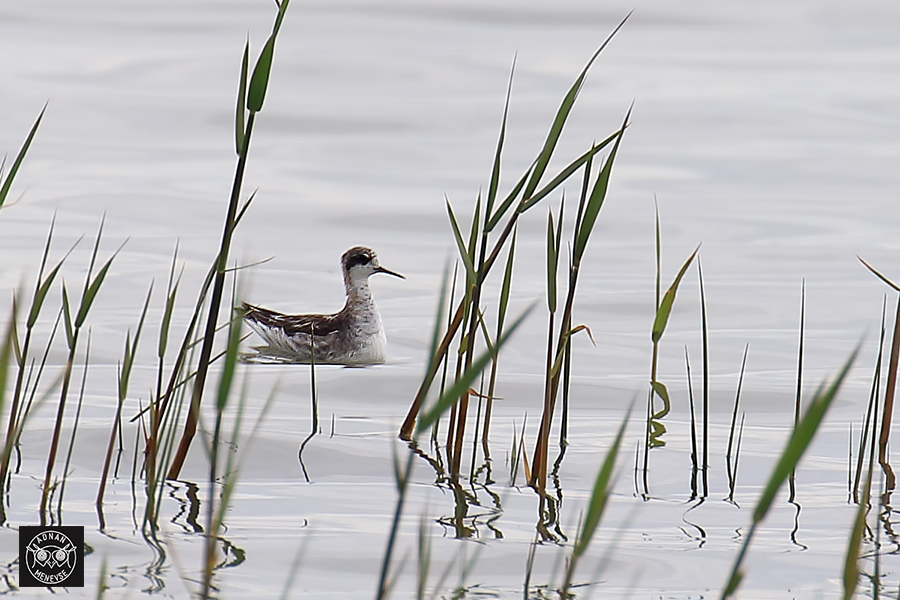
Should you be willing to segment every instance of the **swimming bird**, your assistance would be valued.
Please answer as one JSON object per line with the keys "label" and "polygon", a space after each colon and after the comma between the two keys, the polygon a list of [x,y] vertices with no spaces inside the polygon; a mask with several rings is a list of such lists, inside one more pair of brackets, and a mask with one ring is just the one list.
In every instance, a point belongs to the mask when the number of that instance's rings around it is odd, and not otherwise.
{"label": "swimming bird", "polygon": [[269,345],[258,349],[261,355],[274,355],[294,362],[309,363],[313,357],[315,363],[354,365],[380,364],[385,361],[386,338],[379,313],[368,285],[368,278],[375,273],[383,273],[406,279],[403,275],[382,267],[374,251],[366,247],[358,246],[345,251],[341,259],[343,277],[347,298],[343,309],[335,314],[325,315],[320,314],[288,315],[244,303],[241,308],[243,319]]}

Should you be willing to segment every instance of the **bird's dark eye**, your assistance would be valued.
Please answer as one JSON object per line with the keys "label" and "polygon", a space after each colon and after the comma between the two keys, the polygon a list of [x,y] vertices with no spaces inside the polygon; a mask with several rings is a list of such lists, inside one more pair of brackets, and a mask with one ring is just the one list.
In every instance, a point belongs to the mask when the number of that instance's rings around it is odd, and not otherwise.
{"label": "bird's dark eye", "polygon": [[371,256],[364,254],[355,254],[348,257],[347,264],[348,269],[352,268],[356,266],[362,266],[370,264],[372,259]]}

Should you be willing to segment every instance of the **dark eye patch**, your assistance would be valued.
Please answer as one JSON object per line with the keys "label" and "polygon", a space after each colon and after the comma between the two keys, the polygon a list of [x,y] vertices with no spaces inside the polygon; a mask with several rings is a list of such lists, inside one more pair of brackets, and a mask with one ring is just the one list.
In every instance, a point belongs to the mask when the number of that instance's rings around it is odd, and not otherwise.
{"label": "dark eye patch", "polygon": [[355,266],[367,265],[372,262],[372,257],[369,253],[365,252],[360,252],[356,253],[353,253],[348,256],[346,262],[346,268],[349,269]]}

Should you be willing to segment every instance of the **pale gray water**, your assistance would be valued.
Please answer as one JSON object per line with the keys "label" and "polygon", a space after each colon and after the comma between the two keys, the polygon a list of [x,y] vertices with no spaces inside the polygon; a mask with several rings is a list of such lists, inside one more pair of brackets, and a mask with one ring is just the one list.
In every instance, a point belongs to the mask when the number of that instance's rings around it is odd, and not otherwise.
{"label": "pale gray water", "polygon": [[[751,505],[790,424],[801,278],[807,278],[807,388],[838,367],[865,333],[860,366],[801,474],[803,550],[788,539],[794,507],[781,505],[751,552],[745,589],[755,597],[833,597],[838,593],[845,537],[854,510],[844,502],[847,422],[859,420],[873,363],[884,287],[857,262],[857,253],[895,279],[900,153],[900,8],[872,2],[693,4],[497,3],[296,2],[280,36],[267,103],[257,122],[245,190],[261,190],[236,239],[234,257],[243,263],[276,256],[250,274],[248,299],[284,311],[336,310],[342,301],[338,258],[350,245],[365,244],[409,280],[377,279],[372,283],[389,336],[390,364],[374,370],[321,372],[321,410],[326,435],[334,413],[337,435],[311,441],[307,462],[314,484],[306,485],[294,455],[309,426],[308,368],[252,368],[254,399],[259,403],[279,376],[285,388],[245,471],[228,533],[247,551],[247,562],[222,574],[223,597],[241,597],[260,587],[279,592],[296,548],[311,535],[295,590],[317,596],[364,597],[372,595],[395,492],[390,473],[390,442],[415,390],[422,366],[442,265],[455,251],[443,207],[445,193],[461,216],[470,214],[478,190],[487,185],[512,57],[518,54],[504,166],[506,191],[537,152],[559,101],[589,56],[630,8],[636,13],[594,66],[561,143],[559,157],[572,158],[617,128],[633,100],[634,109],[580,284],[575,321],[589,324],[599,345],[576,343],[576,418],[563,471],[563,524],[572,531],[601,455],[627,405],[648,379],[653,295],[653,196],[659,199],[662,218],[664,287],[700,241],[709,304],[719,453],[724,443],[741,351],[749,343],[746,446],[737,495],[742,506]],[[242,45],[249,30],[254,57],[272,24],[270,2],[92,2],[13,3],[0,6],[0,80],[3,84],[0,149],[14,155],[44,101],[48,112],[12,193],[23,198],[0,214],[5,298],[23,280],[30,287],[52,215],[58,213],[54,257],[87,233],[64,272],[68,286],[78,288],[100,217],[105,211],[104,257],[128,238],[88,321],[94,329],[85,420],[83,461],[67,494],[66,523],[85,525],[95,548],[87,580],[95,582],[101,555],[122,571],[120,587],[144,589],[149,550],[131,528],[128,478],[114,485],[113,541],[96,533],[94,452],[105,443],[125,329],[135,325],[150,279],[158,286],[149,322],[159,321],[160,297],[176,240],[187,266],[176,327],[185,326],[188,306],[215,251],[234,166],[233,107]],[[585,580],[618,527],[626,527],[598,595],[633,590],[635,597],[709,597],[720,589],[750,513],[719,502],[726,493],[720,455],[713,471],[714,496],[687,518],[707,529],[708,539],[701,545],[681,519],[690,490],[682,346],[700,357],[696,270],[686,278],[662,347],[661,378],[677,396],[667,450],[651,455],[654,502],[633,499],[630,467],[641,426],[633,424],[606,529],[580,571]],[[537,506],[533,492],[505,488],[511,424],[528,412],[531,444],[539,410],[544,318],[535,316],[504,356],[503,401],[495,410],[495,488],[506,497],[498,524],[505,538],[485,545],[471,581],[509,597],[519,593]],[[543,295],[546,200],[521,222],[513,310]],[[420,463],[400,554],[413,547],[417,514],[453,515],[452,495],[438,489]],[[12,525],[33,523],[40,482],[21,476],[12,483]],[[153,382],[154,327],[140,349],[144,367],[132,382],[131,412]],[[23,451],[40,474],[52,413],[46,408],[33,423],[35,439]],[[173,527],[181,559],[190,574],[201,542]],[[451,556],[464,545],[433,521],[435,555]],[[533,584],[547,582],[557,550],[542,547]],[[0,531],[2,562],[14,560],[15,531]],[[165,594],[184,595],[177,569],[168,567]],[[415,585],[408,566],[398,597]],[[479,536],[492,537],[480,518]]]}

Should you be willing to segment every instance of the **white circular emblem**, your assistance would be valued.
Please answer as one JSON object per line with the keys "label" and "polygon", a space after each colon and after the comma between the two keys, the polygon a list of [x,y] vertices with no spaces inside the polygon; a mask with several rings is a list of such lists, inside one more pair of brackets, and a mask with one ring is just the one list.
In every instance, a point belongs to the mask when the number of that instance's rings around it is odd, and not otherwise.
{"label": "white circular emblem", "polygon": [[59,531],[47,530],[36,535],[28,542],[26,550],[26,564],[29,571],[36,580],[46,585],[56,585],[63,582],[74,572],[77,560],[76,547],[68,537]]}

